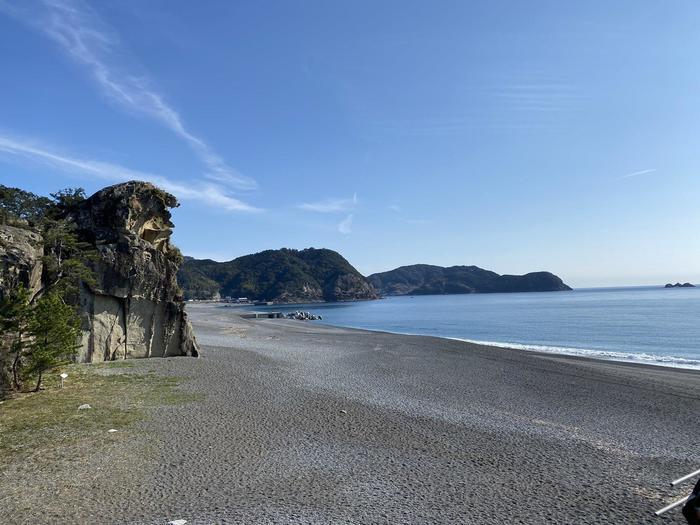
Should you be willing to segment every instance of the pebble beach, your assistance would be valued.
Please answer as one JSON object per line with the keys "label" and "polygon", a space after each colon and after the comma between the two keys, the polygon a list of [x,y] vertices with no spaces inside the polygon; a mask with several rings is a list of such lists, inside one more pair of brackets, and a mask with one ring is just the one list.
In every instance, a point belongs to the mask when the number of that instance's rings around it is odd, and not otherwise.
{"label": "pebble beach", "polygon": [[[7,501],[15,523],[78,523],[163,524],[182,518],[189,524],[234,523],[559,523],[683,523],[679,511],[657,519],[652,511],[683,495],[683,490],[668,488],[668,481],[697,468],[698,404],[700,400],[700,374],[696,371],[601,361],[477,345],[453,340],[335,328],[303,321],[242,319],[212,304],[187,307],[202,349],[202,357],[138,360],[134,368],[184,378],[181,388],[198,395],[194,402],[158,408],[121,442],[72,464],[79,476],[57,471],[39,484],[51,488],[55,496],[18,507]],[[47,505],[53,512],[51,521],[40,521]]]}

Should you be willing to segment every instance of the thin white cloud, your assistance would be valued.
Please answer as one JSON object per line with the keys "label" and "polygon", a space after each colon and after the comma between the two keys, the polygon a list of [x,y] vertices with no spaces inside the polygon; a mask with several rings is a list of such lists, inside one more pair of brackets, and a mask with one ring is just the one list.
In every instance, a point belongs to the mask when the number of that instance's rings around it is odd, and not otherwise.
{"label": "thin white cloud", "polygon": [[159,175],[127,168],[120,165],[97,160],[85,159],[69,156],[31,141],[0,135],[0,156],[8,156],[25,159],[49,165],[67,172],[81,174],[90,178],[103,180],[114,183],[135,180],[148,181],[175,195],[178,199],[198,201],[204,204],[229,211],[248,212],[256,212],[263,211],[231,196],[223,186],[213,183],[186,183],[175,181]]}
{"label": "thin white cloud", "polygon": [[655,169],[646,169],[644,170],[638,171],[626,174],[621,176],[616,179],[618,180],[625,179],[634,177],[651,173],[658,171]]}
{"label": "thin white cloud", "polygon": [[4,0],[0,0],[0,9],[43,33],[55,42],[73,59],[87,68],[105,96],[129,111],[147,116],[158,122],[183,140],[194,152],[207,168],[206,178],[240,189],[254,189],[257,185],[254,180],[244,176],[231,167],[202,139],[194,134],[187,128],[178,112],[166,102],[163,96],[151,87],[146,75],[135,72],[133,66],[124,65],[125,51],[120,44],[118,37],[100,18],[91,7],[81,0],[50,0],[9,3]]}
{"label": "thin white cloud", "polygon": [[304,203],[297,206],[298,209],[321,213],[341,213],[350,211],[354,209],[358,201],[357,194],[355,193],[352,198],[331,198],[316,202],[310,203]]}
{"label": "thin white cloud", "polygon": [[391,205],[387,207],[389,210],[394,212],[399,213],[401,212],[401,209],[399,205]]}
{"label": "thin white cloud", "polygon": [[410,218],[406,218],[408,219],[404,219],[404,222],[409,224],[416,225],[427,225],[432,224],[435,222],[434,221],[430,219]]}
{"label": "thin white cloud", "polygon": [[350,235],[352,232],[352,227],[354,218],[353,214],[349,214],[345,219],[338,224],[338,230],[341,234],[346,235]]}

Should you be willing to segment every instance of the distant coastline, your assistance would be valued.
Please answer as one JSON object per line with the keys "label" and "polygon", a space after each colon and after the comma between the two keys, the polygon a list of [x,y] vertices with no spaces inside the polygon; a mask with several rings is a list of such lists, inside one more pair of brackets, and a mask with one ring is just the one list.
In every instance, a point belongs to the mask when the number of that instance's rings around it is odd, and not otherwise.
{"label": "distant coastline", "polygon": [[384,296],[401,295],[461,294],[568,291],[572,290],[558,276],[546,271],[533,272],[522,275],[503,275],[474,266],[458,266],[444,267],[422,264],[406,266],[365,277],[340,254],[332,250],[311,248],[300,250],[283,248],[276,250],[267,250],[225,262],[202,260],[186,257],[177,275],[186,300],[214,300],[264,302],[270,301],[281,304],[371,300]]}
{"label": "distant coastline", "polygon": [[697,288],[685,288],[670,295],[658,286],[577,289],[568,294],[542,293],[396,296],[377,302],[275,304],[269,307],[246,307],[241,310],[289,312],[299,309],[322,315],[321,324],[407,335],[425,335],[522,350],[670,367],[698,369],[700,365],[700,328],[694,321],[700,310],[700,295]]}

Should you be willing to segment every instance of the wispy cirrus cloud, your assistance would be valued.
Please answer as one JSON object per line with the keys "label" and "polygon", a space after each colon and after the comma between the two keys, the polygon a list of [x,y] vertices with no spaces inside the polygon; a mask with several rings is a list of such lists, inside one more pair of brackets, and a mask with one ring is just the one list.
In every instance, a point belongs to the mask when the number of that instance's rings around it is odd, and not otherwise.
{"label": "wispy cirrus cloud", "polygon": [[346,236],[351,235],[354,218],[354,211],[358,203],[358,197],[356,192],[351,198],[330,198],[323,200],[314,202],[299,204],[296,208],[306,211],[328,214],[338,214],[342,213],[347,215],[337,226],[338,232]]}
{"label": "wispy cirrus cloud", "polygon": [[341,234],[346,235],[350,235],[352,232],[352,227],[354,218],[354,214],[349,214],[345,219],[338,224],[338,230]]}
{"label": "wispy cirrus cloud", "polygon": [[229,211],[252,212],[262,211],[230,195],[225,188],[218,184],[209,182],[197,183],[184,183],[159,175],[132,169],[113,163],[67,155],[52,148],[39,144],[35,141],[0,135],[0,156],[7,156],[44,164],[65,171],[113,183],[137,180],[152,182],[182,200],[192,200]]}
{"label": "wispy cirrus cloud", "polygon": [[302,210],[320,213],[338,213],[347,212],[353,210],[357,204],[358,200],[357,194],[355,193],[352,198],[331,198],[320,201],[308,203],[304,203],[297,205],[297,208]]}
{"label": "wispy cirrus cloud", "polygon": [[657,171],[657,169],[644,169],[646,170],[642,170],[633,172],[617,177],[617,181],[618,180],[626,179],[638,176],[652,173]]}
{"label": "wispy cirrus cloud", "polygon": [[147,74],[125,59],[126,52],[116,34],[98,15],[95,11],[82,0],[28,0],[12,3],[0,0],[0,9],[50,38],[75,61],[87,68],[102,93],[109,99],[128,111],[148,117],[159,123],[183,140],[205,165],[206,169],[205,177],[238,189],[254,189],[257,185],[254,180],[241,174],[233,168],[202,139],[187,128],[181,116],[152,85]]}

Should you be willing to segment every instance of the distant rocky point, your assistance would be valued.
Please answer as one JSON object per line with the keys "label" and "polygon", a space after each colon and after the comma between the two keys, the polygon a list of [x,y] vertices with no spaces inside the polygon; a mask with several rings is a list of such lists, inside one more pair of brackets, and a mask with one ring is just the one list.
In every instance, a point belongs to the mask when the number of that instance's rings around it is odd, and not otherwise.
{"label": "distant rocky point", "polygon": [[382,295],[416,295],[524,292],[565,291],[572,290],[559,277],[549,272],[536,272],[523,275],[502,275],[474,266],[460,266],[444,267],[422,264],[404,266],[390,271],[369,275],[368,280]]}
{"label": "distant rocky point", "polygon": [[694,287],[696,286],[688,282],[682,284],[678,282],[674,284],[670,283],[665,284],[665,288],[689,288]]}

